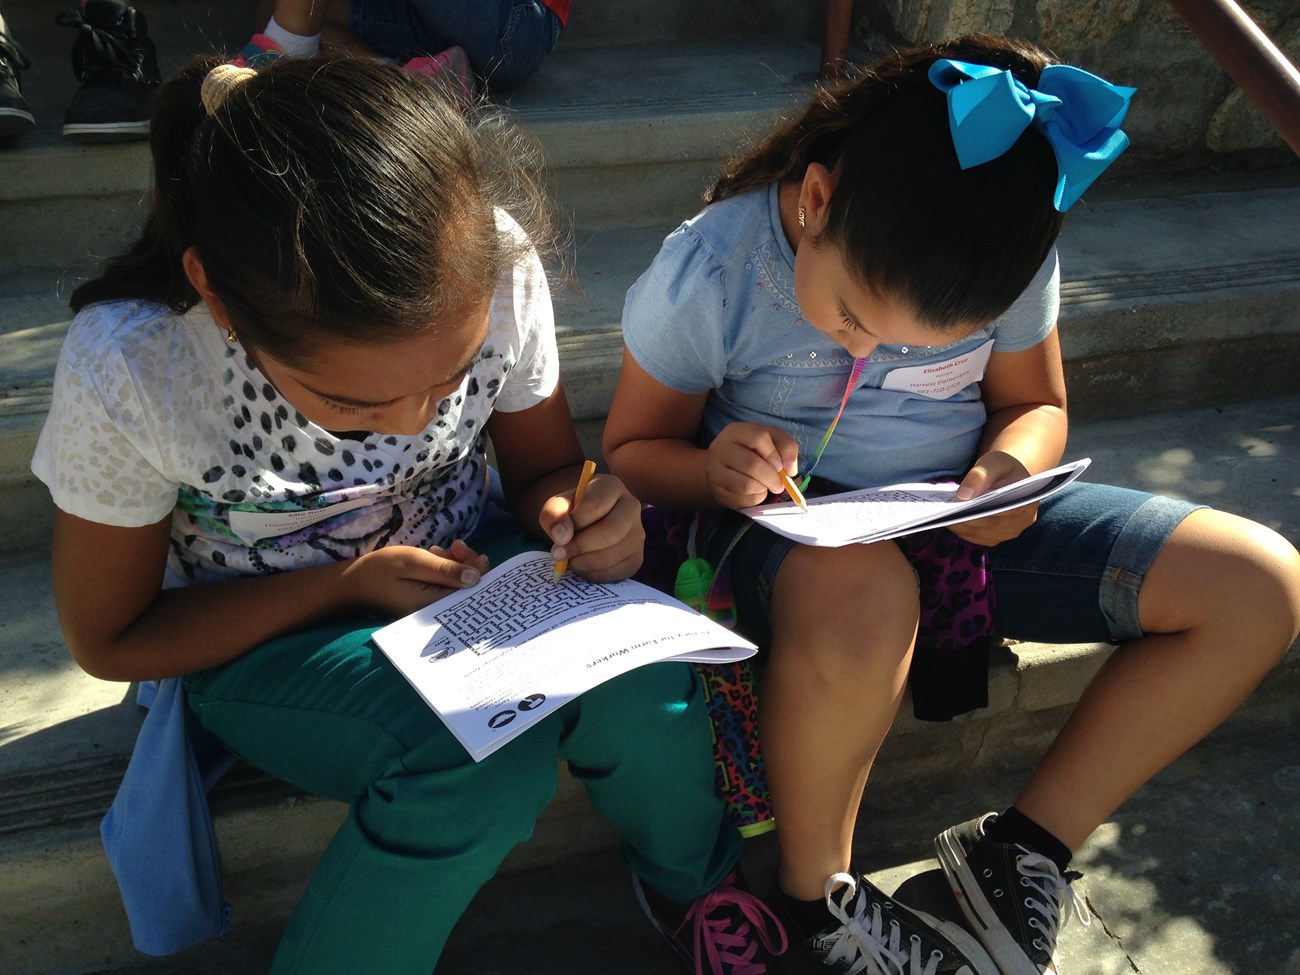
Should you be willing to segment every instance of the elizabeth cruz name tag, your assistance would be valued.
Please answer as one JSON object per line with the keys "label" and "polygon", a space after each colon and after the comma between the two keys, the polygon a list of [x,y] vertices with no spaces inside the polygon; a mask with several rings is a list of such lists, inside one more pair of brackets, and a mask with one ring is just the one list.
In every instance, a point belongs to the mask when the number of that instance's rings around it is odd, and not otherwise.
{"label": "elizabeth cruz name tag", "polygon": [[970,351],[950,359],[914,366],[893,369],[887,375],[882,385],[883,389],[906,392],[933,399],[945,399],[983,378],[994,342],[990,340]]}

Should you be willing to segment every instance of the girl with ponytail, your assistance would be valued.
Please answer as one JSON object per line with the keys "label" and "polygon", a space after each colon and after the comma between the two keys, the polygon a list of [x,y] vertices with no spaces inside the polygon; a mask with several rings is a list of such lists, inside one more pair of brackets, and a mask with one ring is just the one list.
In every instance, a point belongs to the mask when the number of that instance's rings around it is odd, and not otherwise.
{"label": "girl with ponytail", "polygon": [[[626,579],[643,558],[639,505],[616,476],[597,475],[574,502],[582,455],[559,378],[549,287],[540,257],[550,240],[536,183],[499,124],[470,124],[414,74],[367,60],[282,59],[258,68],[193,61],[162,87],[152,128],[155,187],[141,239],[72,296],[76,312],[58,364],[52,407],[32,465],[55,499],[54,587],[67,646],[85,671],[104,680],[139,681],[151,707],[103,833],[139,949],[165,955],[222,932],[228,919],[204,789],[235,756],[303,790],[348,804],[347,816],[322,856],[276,952],[273,973],[429,975],[457,918],[555,793],[558,760],[564,759],[623,838],[623,856],[661,924],[695,961],[688,917],[756,972],[779,935],[734,875],[741,844],[716,790],[703,690],[688,664],[646,666],[596,687],[477,764],[369,638],[376,626],[479,582],[491,550],[507,557],[521,532],[592,581]],[[718,975],[734,970],[713,946],[699,964]]]}

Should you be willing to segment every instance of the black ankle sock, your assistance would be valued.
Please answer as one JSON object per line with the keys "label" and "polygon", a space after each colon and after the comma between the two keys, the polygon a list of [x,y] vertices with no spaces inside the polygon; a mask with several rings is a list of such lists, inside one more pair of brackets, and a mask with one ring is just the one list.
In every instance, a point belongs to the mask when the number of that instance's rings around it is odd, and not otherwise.
{"label": "black ankle sock", "polygon": [[1013,806],[997,817],[984,834],[993,841],[1005,844],[1017,844],[1044,855],[1054,862],[1063,875],[1071,860],[1072,852],[1051,833],[1025,815]]}
{"label": "black ankle sock", "polygon": [[777,887],[777,896],[784,918],[788,922],[787,927],[793,928],[791,942],[807,940],[827,927],[832,919],[823,897],[813,900],[799,900],[788,895]]}

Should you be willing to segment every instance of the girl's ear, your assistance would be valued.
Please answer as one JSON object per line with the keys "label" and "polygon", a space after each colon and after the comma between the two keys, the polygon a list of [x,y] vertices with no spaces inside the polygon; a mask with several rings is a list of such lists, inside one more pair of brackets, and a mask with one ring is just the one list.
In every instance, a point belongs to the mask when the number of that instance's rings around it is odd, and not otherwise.
{"label": "girl's ear", "polygon": [[819,163],[813,162],[808,165],[800,188],[799,205],[804,215],[804,231],[814,237],[820,236],[826,225],[830,200],[837,185],[838,175]]}
{"label": "girl's ear", "polygon": [[182,254],[182,264],[187,277],[193,287],[207,306],[215,322],[222,331],[230,334],[234,329],[223,303],[210,286],[203,264],[194,247],[189,247]]}

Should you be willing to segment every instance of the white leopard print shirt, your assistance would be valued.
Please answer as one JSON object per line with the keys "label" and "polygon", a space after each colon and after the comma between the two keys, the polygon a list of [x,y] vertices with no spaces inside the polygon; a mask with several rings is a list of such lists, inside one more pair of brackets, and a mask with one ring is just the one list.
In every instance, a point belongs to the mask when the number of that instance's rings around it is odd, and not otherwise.
{"label": "white leopard print shirt", "polygon": [[57,368],[52,403],[31,467],[60,509],[83,519],[112,526],[146,526],[172,515],[167,587],[303,568],[352,557],[390,544],[445,545],[473,530],[487,491],[485,424],[493,410],[520,411],[547,399],[559,380],[553,316],[545,274],[535,257],[504,273],[491,304],[488,340],[458,389],[439,404],[437,418],[420,435],[335,435],[308,421],[283,399],[238,346],[229,346],[202,305],[180,317],[152,302],[110,302],[86,307],[72,321]]}

